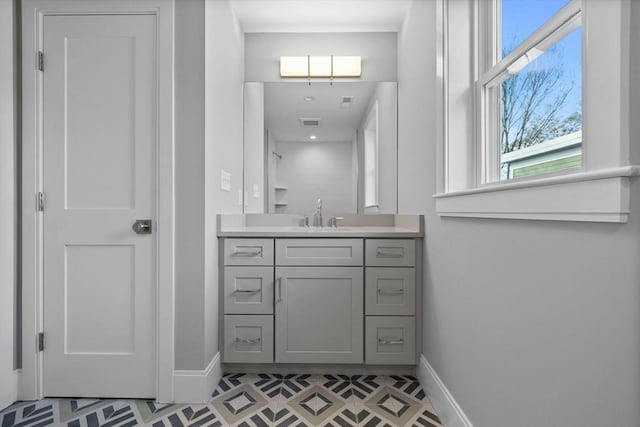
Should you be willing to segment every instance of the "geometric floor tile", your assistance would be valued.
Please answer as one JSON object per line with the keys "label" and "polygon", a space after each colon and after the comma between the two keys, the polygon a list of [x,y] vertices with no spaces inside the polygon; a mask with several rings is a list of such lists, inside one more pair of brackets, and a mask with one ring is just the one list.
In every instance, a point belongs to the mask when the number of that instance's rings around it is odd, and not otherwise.
{"label": "geometric floor tile", "polygon": [[232,389],[226,393],[219,395],[209,403],[220,420],[231,426],[244,424],[249,425],[264,425],[269,426],[274,416],[276,403],[267,401],[260,392],[256,389],[254,384],[246,383]]}
{"label": "geometric floor tile", "polygon": [[372,417],[376,417],[393,425],[399,425],[401,426],[410,425],[411,420],[421,411],[422,407],[421,403],[406,395],[397,391],[391,387],[385,386],[365,400],[363,405],[357,404],[359,423],[367,423]]}
{"label": "geometric floor tile", "polygon": [[116,400],[108,404],[90,412],[84,414],[80,417],[68,422],[66,426],[73,427],[87,427],[91,426],[112,427],[126,427],[140,425],[140,423],[136,416],[136,413],[134,409],[135,405],[134,401]]}
{"label": "geometric floor tile", "polygon": [[385,382],[372,375],[356,375],[351,377],[351,395],[354,402],[362,402],[367,399],[367,397],[376,392],[385,386]]}
{"label": "geometric floor tile", "polygon": [[[212,409],[205,405],[194,405],[192,406],[186,406],[157,420],[151,424],[154,427],[165,427],[210,426],[221,427],[227,425],[217,418]],[[144,424],[149,426],[149,423]]]}
{"label": "geometric floor tile", "polygon": [[47,399],[35,402],[19,402],[0,412],[0,427],[18,426],[23,427],[57,426],[82,427],[121,427],[136,426],[169,427],[231,426],[288,427],[326,426],[339,427],[361,426],[372,427],[382,426],[393,427],[419,426],[428,427],[443,427],[424,391],[414,376],[400,375],[379,376],[371,375],[301,374],[224,374],[207,405],[158,404],[151,400],[83,399]]}
{"label": "geometric floor tile", "polygon": [[55,400],[45,399],[45,400],[33,402],[20,402],[13,405],[0,412],[0,426],[4,427],[13,426],[27,426],[25,427],[52,425],[57,421],[57,404]]}
{"label": "geometric floor tile", "polygon": [[328,389],[319,385],[314,385],[286,405],[290,412],[298,416],[300,420],[313,426],[326,424],[329,420],[338,416],[345,411],[353,410],[353,406],[337,397]]}

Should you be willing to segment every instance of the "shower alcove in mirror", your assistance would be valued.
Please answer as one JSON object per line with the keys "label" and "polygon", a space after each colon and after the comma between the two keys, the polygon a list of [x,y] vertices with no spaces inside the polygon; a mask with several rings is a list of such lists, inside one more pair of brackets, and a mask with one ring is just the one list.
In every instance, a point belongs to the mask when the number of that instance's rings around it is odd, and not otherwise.
{"label": "shower alcove in mirror", "polygon": [[316,210],[317,199],[321,199],[325,216],[354,213],[395,213],[397,209],[397,84],[393,82],[314,82],[310,84],[306,82],[245,82],[244,109],[245,120],[244,153],[244,213],[280,213],[309,215]]}

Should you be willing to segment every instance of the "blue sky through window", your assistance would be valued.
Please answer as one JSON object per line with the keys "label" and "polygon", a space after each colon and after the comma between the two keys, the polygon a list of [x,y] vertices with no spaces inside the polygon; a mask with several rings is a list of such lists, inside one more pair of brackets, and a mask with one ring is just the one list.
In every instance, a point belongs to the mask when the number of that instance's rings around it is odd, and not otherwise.
{"label": "blue sky through window", "polygon": [[[502,38],[503,54],[507,54],[521,43],[550,18],[569,2],[569,0],[502,0]],[[582,70],[582,31],[576,30],[560,41],[556,47],[546,55],[545,62],[560,63],[563,69],[564,86],[574,86],[571,91],[560,114],[565,116],[581,110]]]}

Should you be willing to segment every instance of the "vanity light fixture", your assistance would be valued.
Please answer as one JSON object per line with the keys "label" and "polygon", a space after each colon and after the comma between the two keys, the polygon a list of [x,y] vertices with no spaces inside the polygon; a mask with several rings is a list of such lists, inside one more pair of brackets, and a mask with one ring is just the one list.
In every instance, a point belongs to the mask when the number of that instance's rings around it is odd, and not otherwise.
{"label": "vanity light fixture", "polygon": [[357,77],[361,76],[361,56],[331,56],[286,56],[280,57],[280,75],[284,78],[324,78]]}
{"label": "vanity light fixture", "polygon": [[306,102],[311,102],[315,100],[315,97],[311,96],[305,96],[304,99]]}
{"label": "vanity light fixture", "polygon": [[310,140],[314,140],[318,137],[315,135],[310,135],[309,138]]}

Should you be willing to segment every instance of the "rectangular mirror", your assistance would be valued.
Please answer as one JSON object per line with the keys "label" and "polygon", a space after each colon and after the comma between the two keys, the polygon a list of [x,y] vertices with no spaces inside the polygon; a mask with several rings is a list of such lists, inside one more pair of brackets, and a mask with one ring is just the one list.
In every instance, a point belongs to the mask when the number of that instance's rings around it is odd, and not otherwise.
{"label": "rectangular mirror", "polygon": [[337,82],[328,82],[245,82],[244,104],[244,213],[281,213],[307,215],[315,211],[318,199],[322,200],[323,211],[330,215],[353,213],[397,213],[397,82]]}

